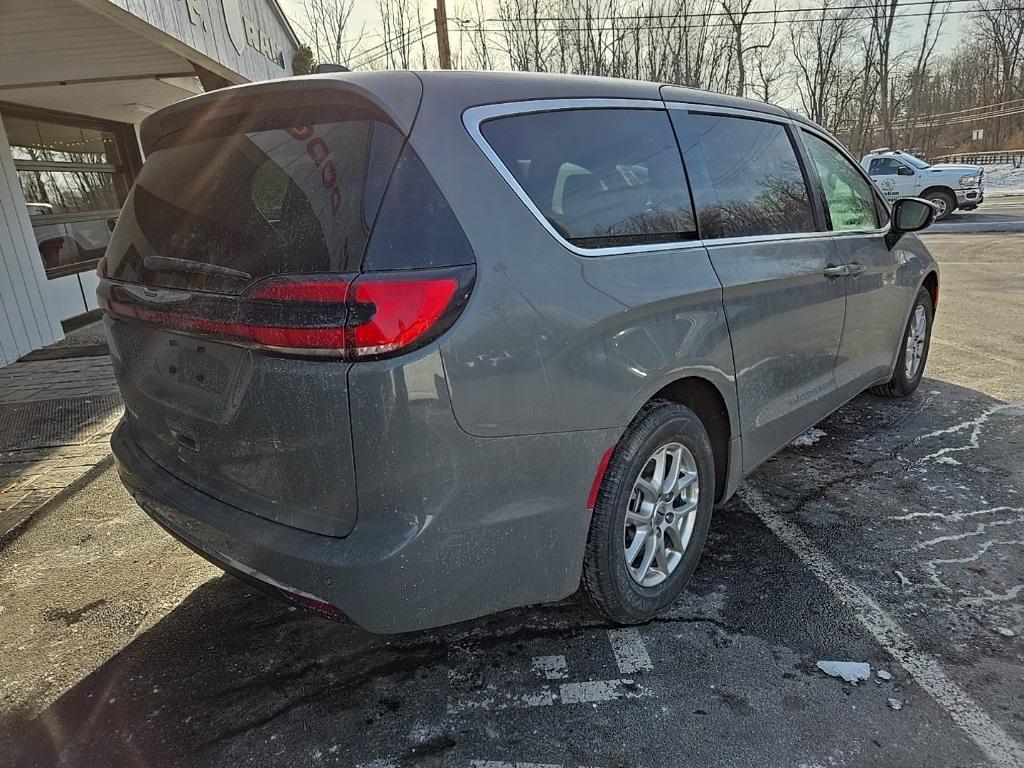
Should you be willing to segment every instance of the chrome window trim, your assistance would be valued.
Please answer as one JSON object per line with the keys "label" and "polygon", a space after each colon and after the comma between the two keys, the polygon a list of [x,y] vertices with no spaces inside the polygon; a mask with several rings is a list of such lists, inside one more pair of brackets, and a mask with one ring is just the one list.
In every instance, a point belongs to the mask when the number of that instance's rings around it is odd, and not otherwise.
{"label": "chrome window trim", "polygon": [[748,118],[778,123],[784,125],[794,125],[798,122],[789,117],[756,110],[733,107],[709,105],[689,102],[665,102],[665,106],[670,110],[691,111],[696,113]]}
{"label": "chrome window trim", "polygon": [[469,108],[463,114],[463,124],[469,134],[488,160],[534,217],[562,247],[579,256],[591,257],[691,249],[703,247],[702,241],[697,239],[644,244],[583,248],[570,243],[555,229],[531,199],[483,136],[480,126],[488,120],[499,117],[542,112],[588,109],[636,109],[665,111],[665,103],[659,100],[585,98],[572,99],[553,99],[500,103]]}
{"label": "chrome window trim", "polygon": [[[541,112],[586,109],[598,109],[693,110],[703,113],[752,118],[811,131],[832,144],[832,140],[824,133],[789,117],[731,107],[653,100],[593,98],[551,99],[510,102],[471,107],[463,113],[462,122],[470,136],[491,164],[543,228],[565,249],[579,256],[592,257],[707,248],[718,246],[782,241],[882,235],[889,231],[890,225],[877,229],[865,230],[832,230],[673,241],[672,242],[592,248],[582,248],[567,241],[550,223],[487,142],[479,128],[483,123],[493,118]],[[868,178],[868,183],[874,187],[874,183]]]}

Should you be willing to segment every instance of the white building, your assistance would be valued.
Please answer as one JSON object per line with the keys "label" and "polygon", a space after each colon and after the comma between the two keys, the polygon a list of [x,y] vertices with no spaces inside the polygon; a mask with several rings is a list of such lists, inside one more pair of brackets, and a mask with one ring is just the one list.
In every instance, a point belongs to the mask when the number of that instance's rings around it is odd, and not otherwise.
{"label": "white building", "polygon": [[150,112],[186,97],[231,84],[291,75],[293,54],[298,43],[276,0],[0,0],[0,367],[35,349],[53,342],[95,310],[95,265],[104,251],[117,215],[141,162],[136,127]]}

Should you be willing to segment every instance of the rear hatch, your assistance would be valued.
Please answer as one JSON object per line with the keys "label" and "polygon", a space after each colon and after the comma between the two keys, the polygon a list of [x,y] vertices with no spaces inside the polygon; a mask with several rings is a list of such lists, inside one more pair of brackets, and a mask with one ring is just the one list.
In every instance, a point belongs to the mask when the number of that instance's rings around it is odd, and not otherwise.
{"label": "rear hatch", "polygon": [[[473,268],[403,272],[410,264],[395,256],[395,224],[376,248],[384,254],[374,260],[366,256],[376,218],[401,205],[422,166],[406,141],[421,95],[418,77],[398,74],[383,83],[388,106],[366,89],[341,80],[301,79],[240,88],[193,99],[152,116],[141,129],[147,159],[122,212],[101,269],[99,295],[133,440],[157,464],[207,494],[250,512],[292,526],[334,536],[346,536],[356,521],[357,498],[346,379],[353,360],[391,355],[426,342],[443,329],[468,296]],[[373,260],[388,269],[364,275]]]}

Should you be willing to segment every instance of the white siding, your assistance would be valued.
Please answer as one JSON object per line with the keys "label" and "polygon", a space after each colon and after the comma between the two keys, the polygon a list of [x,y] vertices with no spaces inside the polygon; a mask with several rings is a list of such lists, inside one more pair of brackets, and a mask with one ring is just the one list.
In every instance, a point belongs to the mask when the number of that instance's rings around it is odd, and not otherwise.
{"label": "white siding", "polygon": [[7,365],[33,349],[52,343],[63,336],[59,323],[50,319],[47,313],[44,298],[46,279],[22,192],[17,177],[5,129],[0,119],[0,365]]}
{"label": "white siding", "polygon": [[[194,21],[189,17],[188,0],[75,0],[92,9],[104,14],[104,6],[114,6],[122,11],[126,11],[156,30],[172,37],[202,55],[251,81],[270,79],[290,75],[294,46],[273,0],[208,0],[196,4],[201,15]],[[225,4],[238,4],[243,17],[272,38],[283,55],[283,66],[271,61],[254,47],[246,44],[240,54],[230,40],[225,17]]]}
{"label": "white siding", "polygon": [[[1,0],[0,7],[0,85],[41,83],[119,76],[184,73],[192,69],[183,58],[154,44],[142,36],[68,0]],[[19,101],[17,91],[4,92],[2,100]]]}

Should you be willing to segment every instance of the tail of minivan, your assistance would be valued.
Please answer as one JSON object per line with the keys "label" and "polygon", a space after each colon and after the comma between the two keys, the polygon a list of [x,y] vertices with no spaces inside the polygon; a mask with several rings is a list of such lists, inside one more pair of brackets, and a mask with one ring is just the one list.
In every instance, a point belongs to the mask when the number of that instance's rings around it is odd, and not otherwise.
{"label": "tail of minivan", "polygon": [[144,121],[140,135],[147,160],[126,202],[101,269],[100,300],[105,312],[111,351],[126,406],[126,427],[136,447],[165,471],[212,498],[293,528],[344,538],[355,524],[358,509],[347,379],[351,365],[411,351],[430,342],[455,321],[473,286],[474,252],[442,193],[407,140],[423,93],[418,77],[390,75],[368,90],[374,76],[362,75],[358,86],[337,78],[300,78],[223,91],[187,100]]}

